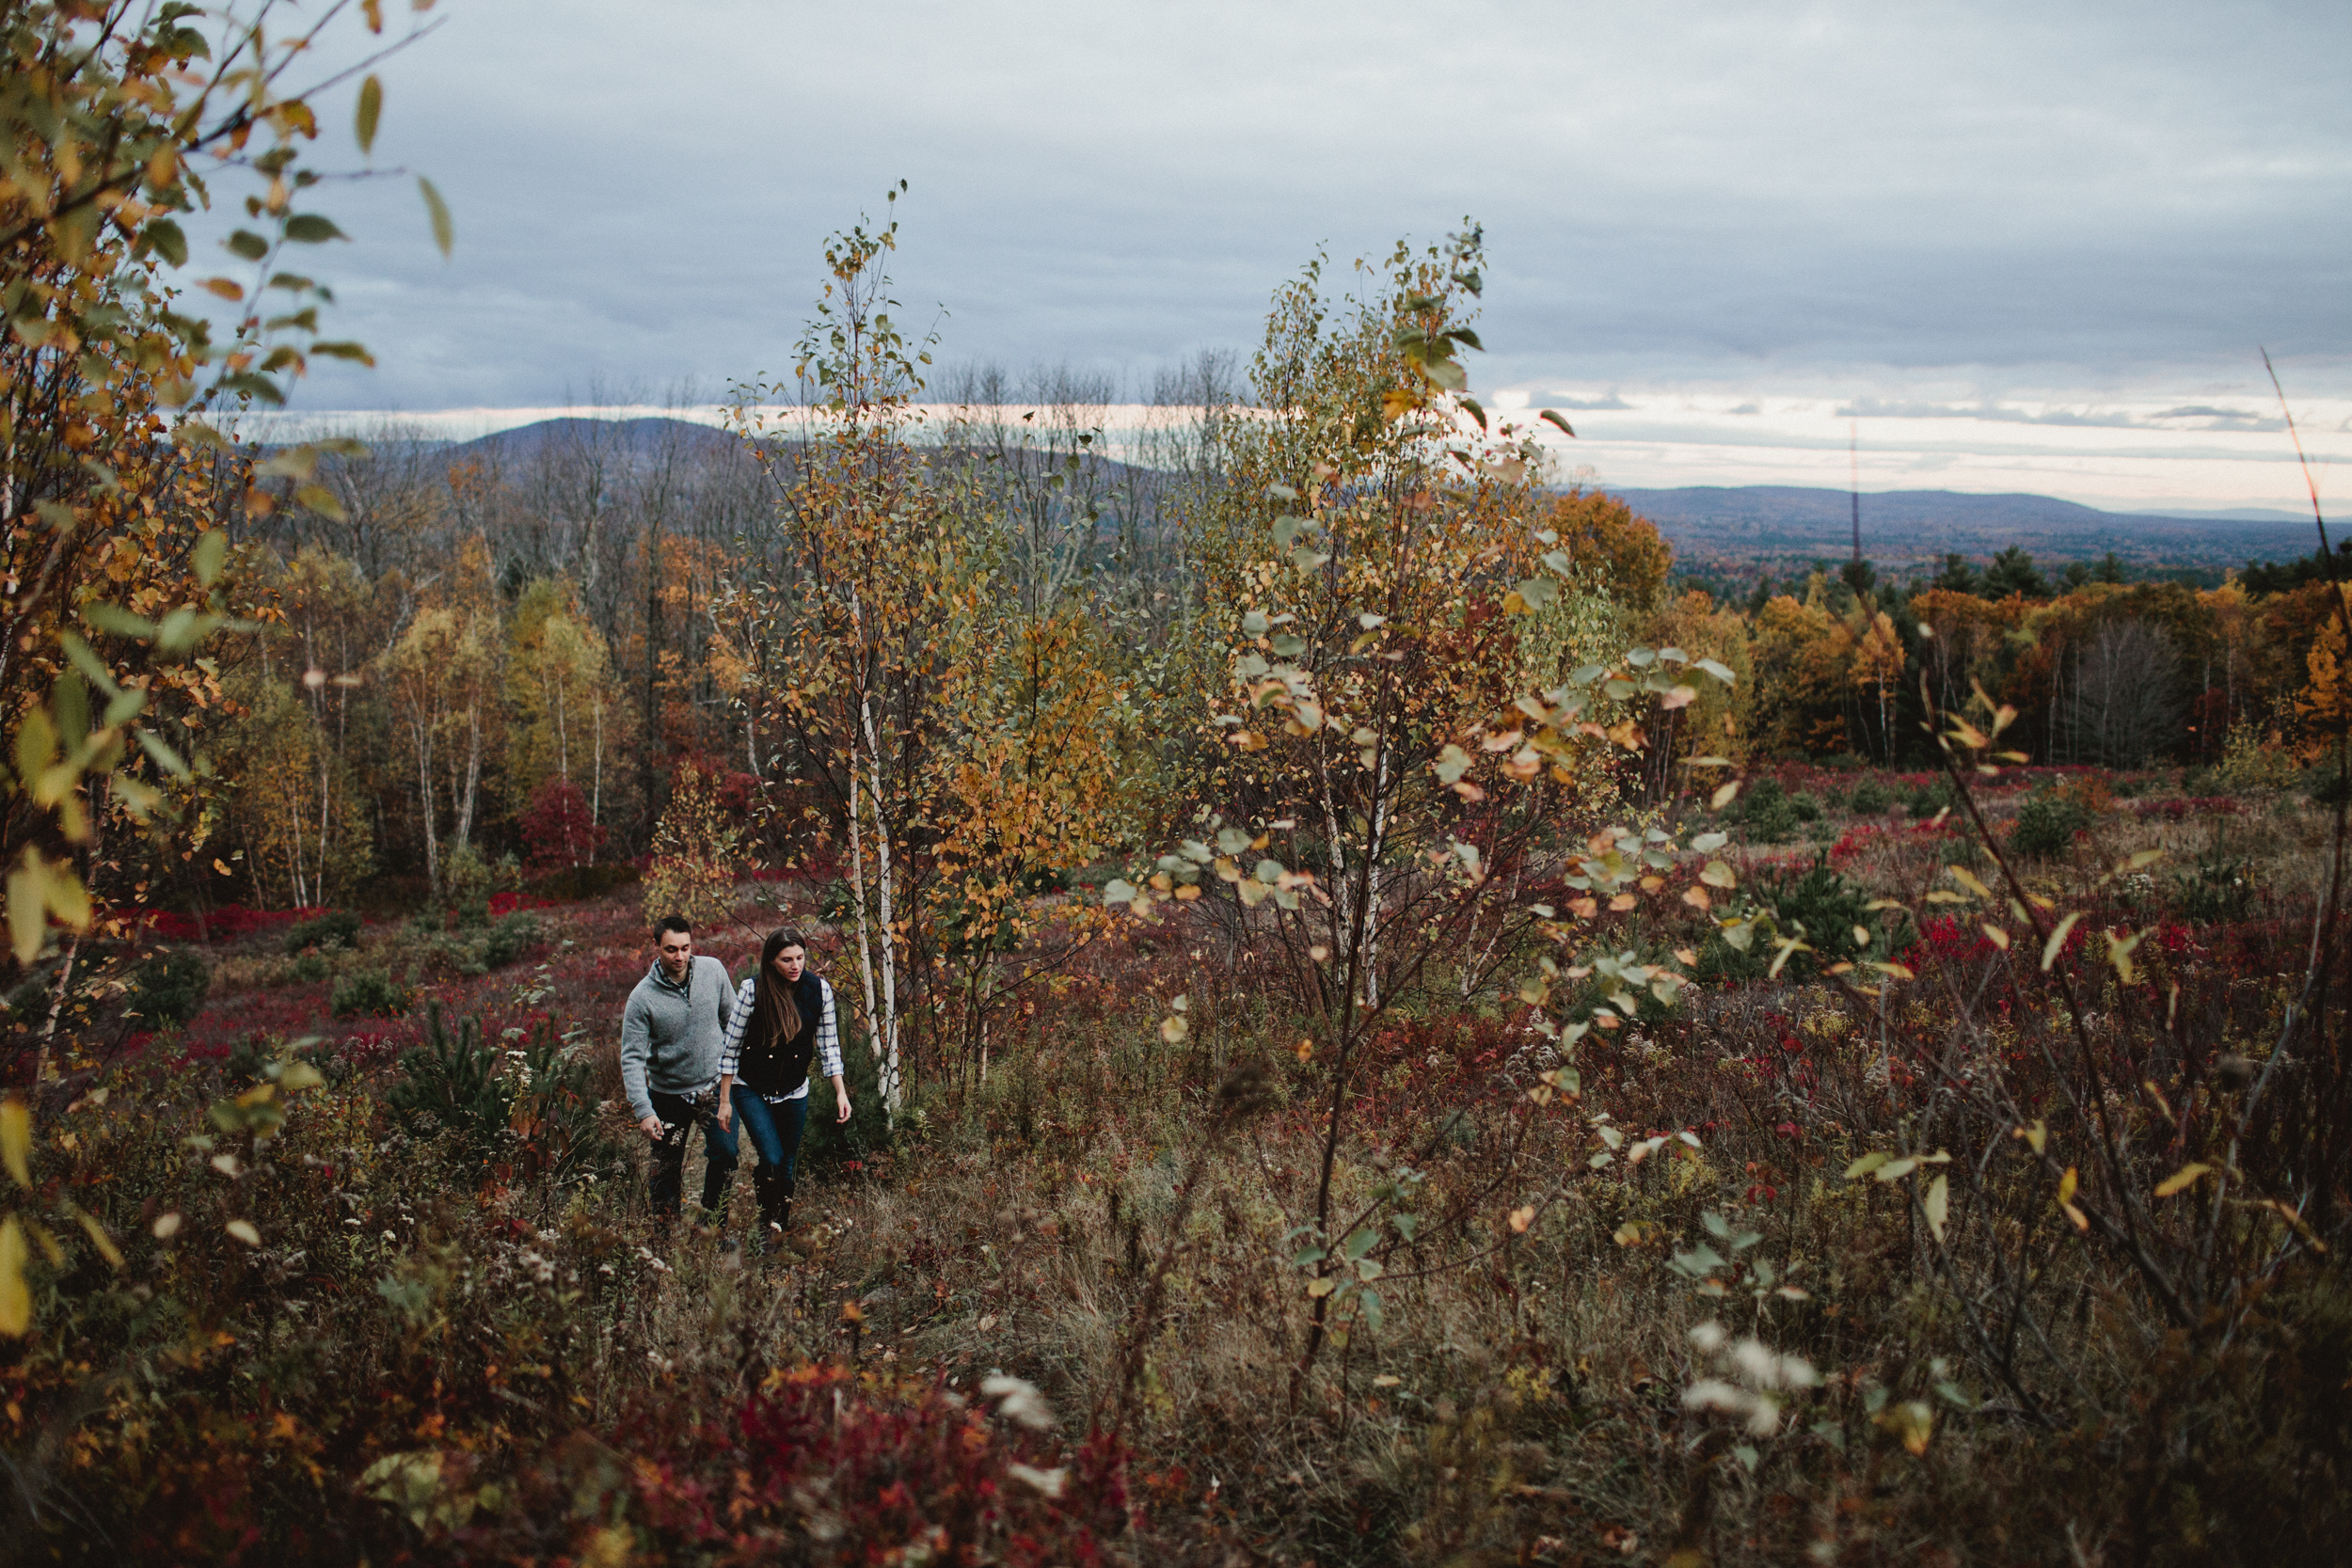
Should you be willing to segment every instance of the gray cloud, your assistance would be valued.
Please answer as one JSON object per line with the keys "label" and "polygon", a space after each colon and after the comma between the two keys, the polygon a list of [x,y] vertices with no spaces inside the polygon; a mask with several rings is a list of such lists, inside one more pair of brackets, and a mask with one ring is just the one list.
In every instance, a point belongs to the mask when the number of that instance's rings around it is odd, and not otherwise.
{"label": "gray cloud", "polygon": [[457,211],[458,254],[441,262],[406,182],[331,187],[326,204],[359,243],[326,258],[347,327],[380,352],[380,372],[324,372],[304,398],[313,407],[551,402],[602,380],[647,388],[781,371],[819,284],[820,240],[909,178],[896,272],[909,325],[940,327],[946,355],[1145,368],[1207,343],[1253,347],[1271,288],[1326,247],[1339,275],[1403,232],[1433,240],[1475,213],[1494,247],[1480,386],[1842,375],[1883,387],[1931,376],[1975,382],[1993,404],[2017,386],[2175,385],[2249,392],[2252,345],[2265,341],[2308,388],[2352,386],[2352,111],[2339,87],[2352,54],[2352,15],[2337,5],[1862,6],[1392,4],[1129,8],[902,2],[853,8],[757,0],[534,8],[452,0],[448,25],[389,66],[380,163],[430,171]]}

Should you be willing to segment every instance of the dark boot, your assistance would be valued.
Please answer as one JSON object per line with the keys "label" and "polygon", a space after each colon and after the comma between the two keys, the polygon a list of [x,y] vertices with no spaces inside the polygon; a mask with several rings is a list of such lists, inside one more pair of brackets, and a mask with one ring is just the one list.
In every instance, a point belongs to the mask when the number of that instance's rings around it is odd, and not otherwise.
{"label": "dark boot", "polygon": [[772,1254],[781,1248],[785,1235],[789,1227],[793,1182],[777,1168],[763,1164],[755,1171],[754,1182],[759,1212],[758,1230],[763,1253]]}

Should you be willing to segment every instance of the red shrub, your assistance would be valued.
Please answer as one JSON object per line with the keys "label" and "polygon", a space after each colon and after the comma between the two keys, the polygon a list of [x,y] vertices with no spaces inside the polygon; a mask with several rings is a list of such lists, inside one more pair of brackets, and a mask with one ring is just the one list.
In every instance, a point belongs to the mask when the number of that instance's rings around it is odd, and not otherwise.
{"label": "red shrub", "polygon": [[605,829],[594,821],[585,793],[562,776],[549,776],[535,790],[519,824],[525,845],[527,864],[532,870],[544,871],[590,863],[608,836]]}
{"label": "red shrub", "polygon": [[182,942],[224,942],[326,913],[323,907],[304,907],[282,911],[259,911],[233,904],[219,907],[201,916],[161,909],[146,913],[143,924],[151,934],[165,941]]}

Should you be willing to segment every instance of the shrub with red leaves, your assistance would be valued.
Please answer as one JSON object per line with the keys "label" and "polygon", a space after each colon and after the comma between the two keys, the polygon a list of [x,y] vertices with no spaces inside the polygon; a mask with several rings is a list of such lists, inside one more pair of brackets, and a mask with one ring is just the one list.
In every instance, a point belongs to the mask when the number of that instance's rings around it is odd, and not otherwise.
{"label": "shrub with red leaves", "polygon": [[[1068,1450],[1048,1436],[1025,1432],[934,1380],[888,1380],[827,1363],[773,1372],[733,1419],[682,1424],[675,1402],[622,1423],[627,1439],[580,1433],[550,1448],[520,1476],[502,1516],[454,1532],[443,1544],[469,1558],[517,1560],[548,1551],[549,1524],[579,1516],[577,1498],[603,1494],[592,1516],[625,1513],[649,1560],[867,1564],[905,1560],[1000,1563],[1018,1568],[1099,1563],[1132,1527],[1123,1444],[1098,1433]],[[579,1524],[573,1551],[592,1557],[600,1522]]]}
{"label": "shrub with red leaves", "polygon": [[165,910],[154,911],[146,916],[146,927],[153,936],[167,942],[229,942],[259,932],[281,927],[301,920],[314,918],[327,912],[323,907],[303,907],[281,911],[252,910],[234,904],[220,907],[201,915]]}
{"label": "shrub with red leaves", "polygon": [[535,790],[519,824],[525,846],[527,866],[537,872],[591,863],[607,837],[606,830],[594,821],[587,797],[577,785],[559,776],[549,776]]}

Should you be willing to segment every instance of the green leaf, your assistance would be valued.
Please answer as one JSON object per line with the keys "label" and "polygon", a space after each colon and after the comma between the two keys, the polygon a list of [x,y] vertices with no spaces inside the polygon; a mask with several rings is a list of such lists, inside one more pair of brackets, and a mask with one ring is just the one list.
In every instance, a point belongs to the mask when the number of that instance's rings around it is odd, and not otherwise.
{"label": "green leaf", "polygon": [[115,605],[100,602],[85,606],[82,612],[86,622],[97,629],[143,640],[153,637],[156,628],[152,623]]}
{"label": "green leaf", "polygon": [[347,520],[345,510],[338,498],[324,486],[313,483],[299,486],[294,493],[294,500],[300,505],[319,515],[339,522]]}
{"label": "green leaf", "polygon": [[[82,639],[71,631],[61,633],[60,641],[71,661],[93,686],[113,701],[120,701],[122,694],[111,673]],[[110,717],[105,721],[109,726],[118,721]]]}
{"label": "green leaf", "polygon": [[139,238],[140,245],[161,257],[167,263],[174,267],[185,265],[189,248],[183,231],[176,221],[167,218],[151,219],[141,230]]}
{"label": "green leaf", "polygon": [[1710,657],[1704,657],[1693,661],[1693,667],[1707,673],[1726,685],[1735,684],[1735,673],[1731,669]]}
{"label": "green leaf", "polygon": [[1555,426],[1571,438],[1576,438],[1576,435],[1566,419],[1557,411],[1549,408],[1546,408],[1539,411],[1539,419]]}
{"label": "green leaf", "polygon": [[1726,1260],[1707,1244],[1700,1243],[1690,1251],[1676,1253],[1669,1265],[1676,1271],[1692,1278],[1702,1278],[1726,1266]]}
{"label": "green leaf", "polygon": [[200,538],[193,553],[193,564],[200,586],[209,589],[219,577],[226,560],[228,542],[227,534],[219,530],[211,530]]}
{"label": "green leaf", "polygon": [[317,244],[331,240],[348,238],[331,219],[316,213],[293,215],[285,221],[285,232],[288,239],[297,243]]}
{"label": "green leaf", "polygon": [[142,729],[135,732],[142,748],[161,769],[175,777],[185,778],[191,773],[188,766],[169,745],[148,730]]}
{"label": "green leaf", "polygon": [[382,86],[377,76],[372,73],[363,82],[358,93],[355,127],[357,141],[363,154],[371,154],[381,113],[383,95]]}
{"label": "green leaf", "polygon": [[1555,602],[1558,596],[1558,583],[1549,577],[1537,577],[1520,581],[1514,586],[1514,591],[1530,610],[1541,610]]}
{"label": "green leaf", "polygon": [[445,259],[450,256],[453,244],[453,228],[449,210],[440,194],[430,180],[421,176],[417,179],[421,194],[428,212],[435,244]]}
{"label": "green leaf", "polygon": [[1104,900],[1106,905],[1130,905],[1137,895],[1139,890],[1123,879],[1114,879],[1105,885],[1104,892]]}
{"label": "green leaf", "polygon": [[267,254],[269,245],[262,237],[248,230],[237,230],[225,243],[227,248],[243,260],[258,261]]}

